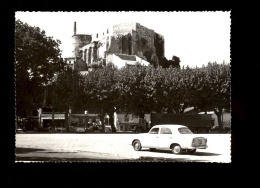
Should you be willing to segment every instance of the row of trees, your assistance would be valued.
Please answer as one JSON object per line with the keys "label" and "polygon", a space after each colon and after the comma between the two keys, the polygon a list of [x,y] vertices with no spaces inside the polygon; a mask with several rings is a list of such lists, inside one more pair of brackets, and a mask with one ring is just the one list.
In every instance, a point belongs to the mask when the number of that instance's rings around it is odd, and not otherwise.
{"label": "row of trees", "polygon": [[[218,118],[218,122],[221,130],[223,129],[221,118],[223,110],[230,108],[230,64],[224,64],[211,63],[200,68],[191,68],[187,67],[182,69],[172,68],[172,67],[165,69],[161,67],[155,68],[152,66],[141,66],[141,65],[126,67],[118,70],[113,64],[90,71],[87,75],[83,76],[76,72],[69,70],[65,73],[59,75],[55,86],[58,88],[56,101],[65,109],[71,107],[85,109],[90,112],[103,114],[108,112],[111,118],[114,112],[125,111],[132,112],[141,117],[146,113],[156,112],[183,113],[184,109],[188,107],[194,107],[203,111],[214,111]],[[114,122],[111,119],[111,124]]]}
{"label": "row of trees", "polygon": [[[125,67],[121,69],[117,69],[112,63],[104,67],[95,68],[84,76],[77,72],[70,69],[65,69],[65,63],[61,58],[61,53],[59,47],[60,41],[46,36],[44,31],[37,27],[32,27],[18,20],[15,25],[16,71],[16,115],[22,117],[27,115],[31,110],[46,106],[46,96],[44,90],[51,85],[52,91],[51,98],[48,103],[52,105],[53,110],[58,111],[67,111],[71,107],[73,112],[82,112],[86,110],[93,113],[99,113],[103,114],[108,113],[112,118],[114,112],[122,110],[133,112],[141,117],[146,113],[157,112],[182,113],[185,108],[191,106],[204,111],[209,110],[214,110],[219,120],[220,129],[222,130],[221,115],[224,108],[230,108],[230,65],[226,64],[209,63],[208,65],[200,68],[164,68],[151,65],[146,67],[141,65]],[[113,120],[111,117],[112,128],[114,131]]]}

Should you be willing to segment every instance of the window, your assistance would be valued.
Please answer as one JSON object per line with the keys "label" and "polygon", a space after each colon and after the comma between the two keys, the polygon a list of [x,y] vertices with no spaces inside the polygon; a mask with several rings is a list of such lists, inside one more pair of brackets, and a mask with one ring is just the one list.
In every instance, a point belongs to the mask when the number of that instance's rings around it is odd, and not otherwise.
{"label": "window", "polygon": [[139,39],[139,35],[137,33],[136,37],[137,41]]}
{"label": "window", "polygon": [[160,134],[172,134],[171,130],[168,128],[161,128]]}
{"label": "window", "polygon": [[158,134],[159,130],[159,128],[155,128],[151,129],[152,130],[148,133],[151,134]]}
{"label": "window", "polygon": [[98,38],[98,34],[96,34],[96,38]]}
{"label": "window", "polygon": [[104,36],[104,31],[103,34]]}
{"label": "window", "polygon": [[128,122],[129,120],[128,114],[125,114],[125,122]]}
{"label": "window", "polygon": [[109,30],[107,28],[107,33],[109,33]]}
{"label": "window", "polygon": [[189,128],[179,128],[178,131],[182,134],[193,134]]}
{"label": "window", "polygon": [[80,58],[84,57],[83,56],[83,52],[82,49],[79,53]]}

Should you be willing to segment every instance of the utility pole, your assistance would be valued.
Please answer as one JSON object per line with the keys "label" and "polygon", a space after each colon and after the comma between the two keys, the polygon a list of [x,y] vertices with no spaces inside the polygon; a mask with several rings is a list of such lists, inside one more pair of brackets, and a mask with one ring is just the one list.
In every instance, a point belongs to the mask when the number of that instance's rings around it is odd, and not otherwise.
{"label": "utility pole", "polygon": [[53,85],[52,92],[52,117],[51,128],[52,132],[53,132],[55,128],[54,125],[55,127],[54,116],[54,100],[55,102],[54,96],[55,92],[54,94],[54,82],[53,84],[52,87]]}
{"label": "utility pole", "polygon": [[71,111],[71,107],[69,107],[68,116],[68,133],[71,126],[71,117],[72,119],[71,115],[72,117]]}

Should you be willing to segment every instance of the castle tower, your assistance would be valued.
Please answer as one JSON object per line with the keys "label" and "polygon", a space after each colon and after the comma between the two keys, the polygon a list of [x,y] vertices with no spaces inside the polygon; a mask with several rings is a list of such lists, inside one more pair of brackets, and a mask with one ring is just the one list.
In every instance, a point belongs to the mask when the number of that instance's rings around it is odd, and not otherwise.
{"label": "castle tower", "polygon": [[86,45],[90,43],[91,41],[91,35],[83,34],[77,34],[76,22],[74,22],[74,35],[72,37],[74,42],[73,43],[73,49],[72,53],[73,57],[80,57],[81,54],[80,49],[81,48]]}
{"label": "castle tower", "polygon": [[74,35],[76,35],[76,22],[74,22]]}

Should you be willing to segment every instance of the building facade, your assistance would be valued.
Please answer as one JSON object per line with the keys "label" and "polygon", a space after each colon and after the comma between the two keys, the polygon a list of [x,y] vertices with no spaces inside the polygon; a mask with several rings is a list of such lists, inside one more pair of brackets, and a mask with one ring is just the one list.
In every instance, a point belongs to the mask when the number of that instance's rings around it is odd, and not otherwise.
{"label": "building facade", "polygon": [[81,71],[87,70],[87,67],[96,62],[105,64],[109,61],[107,57],[112,54],[122,54],[132,56],[136,56],[142,59],[147,62],[158,62],[160,58],[164,58],[164,37],[153,30],[143,26],[141,24],[134,22],[117,24],[105,29],[92,34],[77,34],[76,23],[74,21],[74,27],[73,44],[72,49],[73,49],[71,57],[65,58],[68,65],[74,69]]}

